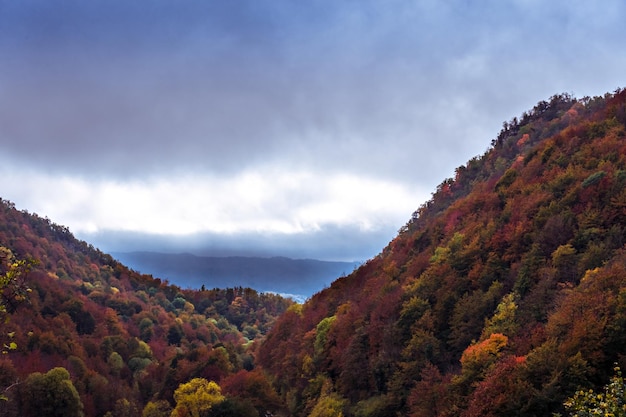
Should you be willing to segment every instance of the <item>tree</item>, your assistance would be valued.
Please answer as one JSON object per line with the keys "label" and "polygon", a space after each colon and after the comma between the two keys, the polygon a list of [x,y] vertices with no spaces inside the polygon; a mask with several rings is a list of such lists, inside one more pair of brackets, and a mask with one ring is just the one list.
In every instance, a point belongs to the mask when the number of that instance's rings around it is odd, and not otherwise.
{"label": "tree", "polygon": [[[259,413],[249,400],[237,398],[226,398],[225,400],[213,406],[208,416],[225,417],[259,417]],[[275,414],[267,413],[262,415],[266,416],[270,416]]]}
{"label": "tree", "polygon": [[501,355],[503,349],[508,345],[508,337],[499,333],[493,333],[486,340],[473,344],[466,348],[461,357],[462,373],[454,378],[453,383],[466,388],[473,387],[479,382],[483,380],[485,376]]}
{"label": "tree", "polygon": [[167,401],[163,400],[159,400],[155,402],[149,401],[144,408],[142,412],[142,417],[170,417],[172,409],[170,405]]}
{"label": "tree", "polygon": [[119,353],[114,351],[110,354],[108,358],[107,363],[109,366],[111,373],[115,375],[119,375],[120,372],[124,366],[124,361],[122,357]]}
{"label": "tree", "polygon": [[0,400],[8,401],[8,399],[5,394],[9,392],[13,388],[19,384],[19,380],[17,371],[12,362],[7,360],[0,360],[0,388],[4,391],[0,391]]}
{"label": "tree", "polygon": [[0,247],[0,322],[4,322],[8,319],[7,315],[14,312],[19,304],[26,300],[27,295],[30,291],[25,281],[28,273],[35,263],[35,260],[16,260],[10,250],[4,247]]}
{"label": "tree", "polygon": [[516,312],[518,307],[517,304],[517,298],[515,293],[509,293],[503,297],[496,309],[495,313],[491,318],[486,320],[483,330],[482,339],[485,339],[495,333],[501,333],[505,335],[513,335],[517,328],[517,324],[515,320]]}
{"label": "tree", "polygon": [[592,389],[586,390],[581,389],[576,392],[574,396],[565,401],[564,406],[571,411],[571,417],[578,417],[605,416],[622,417],[626,417],[626,386],[619,367],[614,367],[615,374],[604,388],[604,393],[596,393]]}
{"label": "tree", "polygon": [[83,417],[83,405],[80,399],[79,395],[70,378],[70,374],[65,368],[57,367],[44,374],[37,372],[29,375],[25,382],[23,387],[20,387],[21,395],[21,415],[28,416],[69,417]]}
{"label": "tree", "polygon": [[[13,313],[19,304],[25,301],[28,294],[31,290],[26,284],[26,278],[31,268],[35,263],[33,260],[16,260],[10,250],[4,247],[0,247],[0,324],[8,322],[8,314]],[[0,353],[7,353],[8,351],[17,349],[17,344],[11,340],[14,335],[14,331],[6,334],[9,340],[5,342],[1,341],[4,334],[0,333]],[[8,399],[3,392],[0,392],[0,401]]]}
{"label": "tree", "polygon": [[469,396],[467,409],[462,413],[463,417],[481,417],[523,415],[530,415],[526,410],[530,397],[536,394],[531,384],[520,371],[524,365],[525,358],[510,355],[495,363],[488,373],[483,381],[477,382],[475,391]]}
{"label": "tree", "polygon": [[310,417],[343,417],[343,410],[346,401],[339,396],[339,395],[335,393],[322,395],[314,407],[309,416]]}
{"label": "tree", "polygon": [[132,402],[125,398],[121,398],[116,401],[112,414],[110,411],[105,417],[110,414],[113,417],[133,417],[139,415],[139,410],[134,402]]}
{"label": "tree", "polygon": [[221,393],[221,389],[219,385],[213,381],[208,381],[203,378],[195,378],[187,383],[180,384],[174,393],[174,398],[176,402],[176,406],[171,415],[173,417],[182,417],[191,415],[193,417],[200,417],[202,413],[208,412],[213,406],[222,402],[226,399]]}
{"label": "tree", "polygon": [[247,401],[257,409],[260,415],[274,414],[281,406],[280,399],[273,389],[269,380],[265,374],[258,370],[248,371],[242,370],[237,373],[226,378],[222,384],[225,394],[232,400],[236,398]]}
{"label": "tree", "polygon": [[183,336],[183,332],[180,326],[175,324],[172,324],[169,329],[167,336],[168,344],[173,345],[180,345]]}

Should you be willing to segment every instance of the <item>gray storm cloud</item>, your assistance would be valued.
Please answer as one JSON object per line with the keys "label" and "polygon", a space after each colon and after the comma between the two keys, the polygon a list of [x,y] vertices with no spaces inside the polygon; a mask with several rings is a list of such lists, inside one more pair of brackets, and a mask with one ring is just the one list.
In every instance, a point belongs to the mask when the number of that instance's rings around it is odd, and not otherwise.
{"label": "gray storm cloud", "polygon": [[[531,106],[544,96],[587,84],[590,75],[573,74],[565,61],[585,44],[568,46],[568,39],[581,40],[573,25],[592,30],[606,23],[605,19],[595,21],[574,6],[564,9],[533,3],[510,7],[494,2],[471,8],[457,1],[450,5],[427,2],[408,7],[404,2],[362,2],[358,6],[333,2],[301,7],[287,0],[261,5],[256,2],[151,2],[147,4],[124,2],[67,2],[57,5],[34,1],[21,6],[2,1],[2,62],[0,113],[4,149],[18,158],[34,160],[60,170],[93,171],[131,175],[181,167],[220,172],[251,164],[289,161],[294,152],[300,162],[323,169],[340,164],[358,171],[369,171],[375,162],[382,175],[405,177],[416,163],[437,172],[432,156],[462,163],[470,153],[481,152],[501,122],[517,114],[515,106]],[[519,85],[539,85],[520,98]],[[554,24],[541,20],[541,13],[555,17]],[[500,109],[503,101],[511,99],[507,112]],[[539,57],[544,63],[535,66],[533,57]],[[484,113],[497,113],[495,122]]]}

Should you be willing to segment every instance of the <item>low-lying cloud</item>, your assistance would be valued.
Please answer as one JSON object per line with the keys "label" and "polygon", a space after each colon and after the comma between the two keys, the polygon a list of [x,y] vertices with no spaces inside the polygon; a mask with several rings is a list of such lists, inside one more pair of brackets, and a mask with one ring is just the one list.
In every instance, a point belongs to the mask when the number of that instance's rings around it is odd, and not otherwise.
{"label": "low-lying cloud", "polygon": [[[344,174],[297,172],[283,172],[275,169],[262,172],[245,172],[233,177],[192,176],[170,180],[162,178],[123,182],[108,179],[97,181],[66,176],[42,175],[35,171],[27,175],[13,175],[10,170],[0,171],[6,181],[4,191],[13,196],[19,207],[47,216],[57,223],[71,226],[73,232],[90,241],[97,241],[110,250],[136,250],[144,245],[154,247],[154,241],[171,250],[200,251],[208,248],[219,252],[220,241],[230,253],[236,250],[281,255],[279,250],[311,257],[315,253],[342,251],[345,255],[334,254],[334,258],[371,256],[375,253],[348,249],[349,238],[378,237],[389,240],[399,224],[403,224],[424,197],[422,190],[405,188],[400,185],[376,179],[360,178]],[[123,244],[121,236],[126,236],[133,244]],[[377,239],[373,245],[380,246],[387,242]],[[328,245],[327,249],[314,249],[318,246]],[[168,246],[168,241],[181,243]],[[292,250],[295,242],[299,242],[296,250]],[[358,245],[361,249],[373,244]]]}

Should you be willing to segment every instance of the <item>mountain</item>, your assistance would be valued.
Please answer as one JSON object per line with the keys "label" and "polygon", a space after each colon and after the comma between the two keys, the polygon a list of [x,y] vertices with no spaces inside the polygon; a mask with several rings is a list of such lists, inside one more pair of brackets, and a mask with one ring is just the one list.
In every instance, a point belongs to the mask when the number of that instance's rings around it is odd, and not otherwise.
{"label": "mountain", "polygon": [[169,415],[177,402],[173,395],[196,377],[218,382],[222,400],[214,409],[222,415],[258,416],[277,411],[281,406],[265,375],[256,369],[254,351],[274,321],[295,303],[280,296],[239,286],[221,289],[199,290],[185,289],[134,271],[85,242],[75,239],[68,229],[35,214],[17,210],[11,202],[0,199],[0,351],[0,416],[140,416],[145,409],[152,415]]}
{"label": "mountain", "polygon": [[[595,396],[605,385],[622,396],[624,385],[617,370],[626,364],[626,89],[600,97],[578,99],[559,94],[504,124],[488,151],[456,169],[455,178],[445,179],[381,253],[299,305],[278,295],[245,288],[185,289],[137,272],[85,242],[76,240],[68,229],[38,215],[16,210],[12,203],[0,199],[0,349],[0,417],[51,415],[80,416],[325,416],[368,417],[381,416],[545,416],[576,411],[584,399],[622,405],[608,396]],[[578,391],[573,410],[563,404]],[[189,257],[181,261],[192,264],[198,260]]]}
{"label": "mountain", "polygon": [[456,170],[455,177],[443,181],[384,250],[348,276],[339,279],[304,304],[284,313],[264,340],[256,359],[269,372],[291,415],[398,416],[544,416],[567,412],[563,402],[578,389],[601,391],[617,367],[626,367],[626,122],[626,90],[617,90],[614,94],[578,100],[564,93],[539,102],[533,109],[506,123],[487,151]]}
{"label": "mountain", "polygon": [[112,256],[136,270],[169,280],[173,283],[184,288],[224,288],[236,286],[250,287],[260,291],[291,295],[301,300],[306,298],[326,287],[335,279],[353,271],[360,264],[347,262],[332,262],[308,259],[293,259],[282,257],[263,258],[234,256],[230,257],[210,257],[187,254],[176,254],[149,252],[129,252],[125,253],[113,252]]}

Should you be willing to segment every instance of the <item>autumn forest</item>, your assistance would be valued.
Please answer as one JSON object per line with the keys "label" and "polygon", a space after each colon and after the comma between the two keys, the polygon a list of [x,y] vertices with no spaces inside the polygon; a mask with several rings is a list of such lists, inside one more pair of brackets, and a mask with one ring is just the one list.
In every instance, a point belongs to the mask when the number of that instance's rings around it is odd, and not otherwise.
{"label": "autumn forest", "polygon": [[607,410],[612,405],[625,416],[622,370],[626,368],[626,89],[602,96],[577,99],[567,94],[557,94],[504,124],[486,152],[456,169],[454,177],[444,180],[380,254],[301,304],[280,296],[242,287],[185,289],[128,268],[40,214],[17,210],[11,201],[0,200],[0,417],[29,416],[242,416],[353,417],[520,416],[585,415],[586,407]]}

